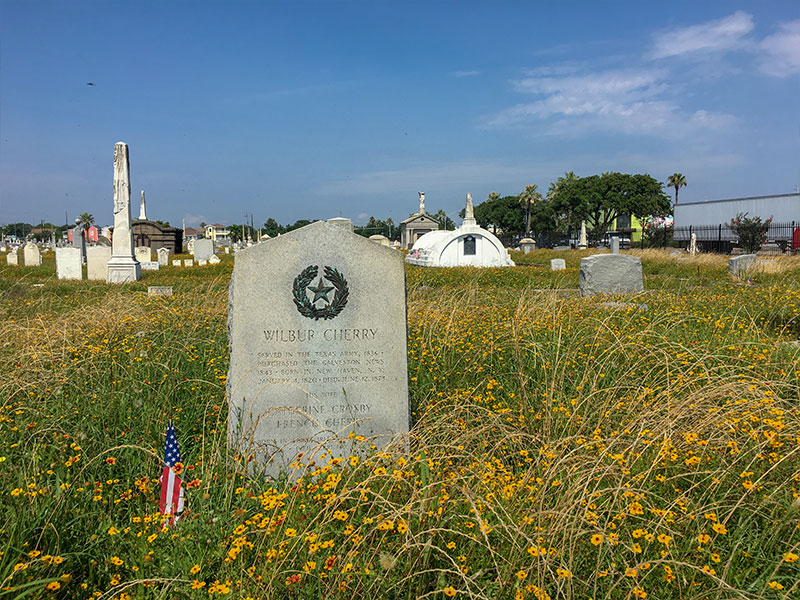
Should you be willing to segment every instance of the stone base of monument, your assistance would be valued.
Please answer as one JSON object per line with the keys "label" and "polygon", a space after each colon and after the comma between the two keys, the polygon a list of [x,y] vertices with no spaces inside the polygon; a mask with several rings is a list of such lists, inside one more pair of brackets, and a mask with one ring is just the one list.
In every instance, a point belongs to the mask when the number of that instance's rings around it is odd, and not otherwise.
{"label": "stone base of monument", "polygon": [[141,265],[131,257],[123,256],[112,256],[108,263],[107,283],[125,283],[141,280]]}

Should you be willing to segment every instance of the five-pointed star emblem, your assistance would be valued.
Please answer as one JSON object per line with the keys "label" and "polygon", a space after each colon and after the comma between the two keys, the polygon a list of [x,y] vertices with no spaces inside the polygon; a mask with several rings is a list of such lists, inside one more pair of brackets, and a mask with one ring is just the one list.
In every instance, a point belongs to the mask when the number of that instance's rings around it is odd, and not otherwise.
{"label": "five-pointed star emblem", "polygon": [[327,295],[330,291],[334,289],[332,286],[325,286],[322,278],[321,277],[316,287],[307,288],[315,294],[312,303],[316,303],[319,299],[323,299],[327,302],[329,302]]}

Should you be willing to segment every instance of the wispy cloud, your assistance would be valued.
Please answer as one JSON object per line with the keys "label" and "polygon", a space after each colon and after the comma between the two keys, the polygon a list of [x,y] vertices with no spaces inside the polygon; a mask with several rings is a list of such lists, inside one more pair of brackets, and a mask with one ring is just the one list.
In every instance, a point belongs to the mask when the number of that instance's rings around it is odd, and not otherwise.
{"label": "wispy cloud", "polygon": [[759,65],[761,71],[772,76],[783,77],[800,73],[800,20],[795,20],[780,25],[777,32],[765,38],[758,46],[763,55]]}
{"label": "wispy cloud", "polygon": [[715,52],[732,50],[746,45],[746,37],[754,28],[752,15],[742,11],[738,11],[730,16],[700,24],[678,29],[665,30],[656,36],[650,55],[654,59],[686,55],[698,52]]}
{"label": "wispy cloud", "polygon": [[205,215],[194,215],[189,213],[185,213],[183,219],[188,227],[195,227],[199,226],[203,222],[211,222]]}
{"label": "wispy cloud", "polygon": [[668,70],[640,68],[612,70],[562,76],[540,76],[529,73],[527,77],[512,82],[512,87],[518,91],[536,96],[536,101],[515,105],[492,116],[486,121],[489,127],[505,128],[534,122],[541,133],[573,136],[600,131],[633,134],[642,133],[670,137],[685,135],[688,129],[719,129],[733,124],[736,120],[731,116],[704,110],[684,111],[670,96],[669,75]]}
{"label": "wispy cloud", "polygon": [[482,72],[478,70],[458,70],[450,73],[451,77],[459,78],[472,77],[479,76]]}

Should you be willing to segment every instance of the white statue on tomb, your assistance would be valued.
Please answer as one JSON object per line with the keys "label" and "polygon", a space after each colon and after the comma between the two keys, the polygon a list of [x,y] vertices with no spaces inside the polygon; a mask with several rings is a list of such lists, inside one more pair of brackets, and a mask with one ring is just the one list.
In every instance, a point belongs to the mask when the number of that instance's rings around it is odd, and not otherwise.
{"label": "white statue on tomb", "polygon": [[425,193],[423,192],[418,192],[420,202],[419,207],[419,214],[425,214]]}

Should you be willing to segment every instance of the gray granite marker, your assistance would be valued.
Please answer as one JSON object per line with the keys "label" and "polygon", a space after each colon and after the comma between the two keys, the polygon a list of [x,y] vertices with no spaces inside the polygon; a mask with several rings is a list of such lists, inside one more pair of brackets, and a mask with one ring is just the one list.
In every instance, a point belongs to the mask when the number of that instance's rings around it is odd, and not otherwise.
{"label": "gray granite marker", "polygon": [[581,259],[579,277],[580,296],[590,296],[594,294],[606,294],[635,293],[643,291],[642,267],[640,258],[634,256],[618,254],[600,254]]}
{"label": "gray granite marker", "polygon": [[611,239],[611,247],[610,252],[613,254],[619,254],[620,248],[620,242],[619,237],[613,236]]}
{"label": "gray granite marker", "polygon": [[303,472],[290,467],[293,462],[325,464],[332,457],[347,457],[352,450],[349,432],[369,438],[373,444],[381,448],[409,430],[405,285],[403,255],[352,233],[339,219],[333,224],[320,221],[237,252],[230,287],[228,318],[230,365],[227,382],[230,445],[244,455],[255,454],[251,469],[273,476],[287,470],[292,478]]}
{"label": "gray granite marker", "polygon": [[194,244],[194,260],[208,260],[214,253],[214,244],[212,240],[208,239],[197,239]]}
{"label": "gray granite marker", "polygon": [[566,270],[566,264],[564,259],[550,259],[550,270],[555,271]]}
{"label": "gray granite marker", "polygon": [[733,257],[729,259],[729,273],[735,277],[739,277],[744,274],[747,270],[755,264],[757,260],[757,254],[745,254],[739,256]]}

